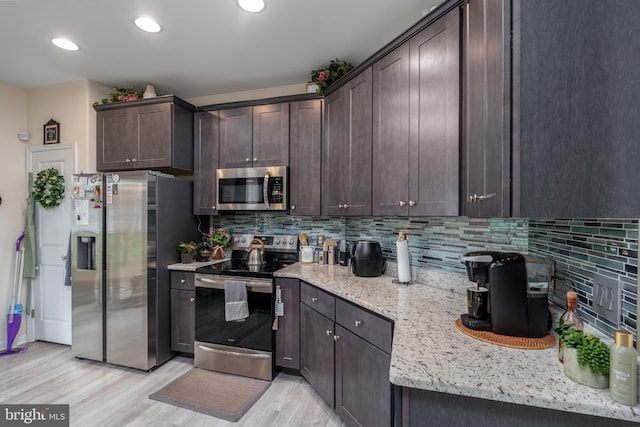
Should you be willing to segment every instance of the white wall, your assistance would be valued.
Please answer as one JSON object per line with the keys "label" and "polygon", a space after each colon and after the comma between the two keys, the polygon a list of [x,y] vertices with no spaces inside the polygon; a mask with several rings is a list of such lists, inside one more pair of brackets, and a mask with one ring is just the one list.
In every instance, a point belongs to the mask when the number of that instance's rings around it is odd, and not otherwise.
{"label": "white wall", "polygon": [[26,90],[5,84],[0,82],[0,196],[3,200],[0,209],[0,349],[4,349],[6,345],[6,319],[11,299],[12,286],[14,281],[15,247],[16,240],[24,228],[24,213],[26,206],[26,154],[25,143],[20,141],[17,136],[18,131],[27,131],[28,95]]}

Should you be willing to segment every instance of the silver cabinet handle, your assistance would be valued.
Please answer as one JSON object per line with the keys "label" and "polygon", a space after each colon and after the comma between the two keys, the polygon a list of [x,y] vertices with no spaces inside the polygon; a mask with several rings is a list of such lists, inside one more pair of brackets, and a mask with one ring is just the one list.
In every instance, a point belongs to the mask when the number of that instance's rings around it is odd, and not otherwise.
{"label": "silver cabinet handle", "polygon": [[295,204],[294,206],[293,204],[291,207],[291,210],[295,210],[296,208]]}
{"label": "silver cabinet handle", "polygon": [[318,301],[318,298],[316,297],[312,297],[311,299],[311,303],[312,302],[314,303]]}
{"label": "silver cabinet handle", "polygon": [[341,338],[340,337],[339,335],[334,335],[333,339],[335,340],[333,341],[337,341]]}
{"label": "silver cabinet handle", "polygon": [[137,159],[133,158],[132,157],[132,162],[137,162]]}
{"label": "silver cabinet handle", "polygon": [[338,207],[340,208],[344,208],[344,205],[340,203],[339,203]]}
{"label": "silver cabinet handle", "polygon": [[254,157],[253,160],[255,162],[259,161],[257,160],[259,159]]}
{"label": "silver cabinet handle", "polygon": [[400,207],[402,207],[406,206],[406,202],[402,201],[400,201],[399,204]]}
{"label": "silver cabinet handle", "polygon": [[190,300],[190,301],[192,304],[195,300],[195,298],[191,297]]}
{"label": "silver cabinet handle", "polygon": [[292,361],[290,360],[294,360],[290,357],[283,356],[283,359],[285,360]]}
{"label": "silver cabinet handle", "polygon": [[326,333],[327,336],[329,336],[333,334],[333,331],[331,330],[327,330]]}
{"label": "silver cabinet handle", "polygon": [[355,323],[355,327],[360,327],[362,325],[362,321],[360,320],[356,320]]}
{"label": "silver cabinet handle", "polygon": [[416,205],[416,202],[411,200],[409,202],[409,206],[412,207]]}
{"label": "silver cabinet handle", "polygon": [[125,163],[129,163],[132,161],[128,158],[126,158],[125,161]]}
{"label": "silver cabinet handle", "polygon": [[469,197],[470,202],[482,201],[483,200],[495,197],[498,194],[494,193],[490,193],[492,194],[482,195],[478,195],[474,194],[470,196]]}
{"label": "silver cabinet handle", "polygon": [[185,279],[181,279],[180,282],[182,284],[183,284],[187,281]]}
{"label": "silver cabinet handle", "polygon": [[346,203],[342,206],[345,208],[349,208],[349,204],[346,204]]}
{"label": "silver cabinet handle", "polygon": [[251,163],[251,159],[249,158],[245,158],[245,162],[249,163],[250,161]]}
{"label": "silver cabinet handle", "polygon": [[212,210],[216,210],[216,206],[214,206],[216,205],[212,206]]}

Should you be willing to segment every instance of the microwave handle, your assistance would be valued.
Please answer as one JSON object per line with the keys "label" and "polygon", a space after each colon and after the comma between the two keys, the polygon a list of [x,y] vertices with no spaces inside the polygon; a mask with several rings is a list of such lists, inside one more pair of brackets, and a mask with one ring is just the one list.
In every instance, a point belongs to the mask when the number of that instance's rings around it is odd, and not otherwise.
{"label": "microwave handle", "polygon": [[263,196],[264,202],[266,206],[266,209],[270,209],[270,206],[268,194],[269,181],[270,177],[270,173],[266,172],[264,176],[263,185]]}

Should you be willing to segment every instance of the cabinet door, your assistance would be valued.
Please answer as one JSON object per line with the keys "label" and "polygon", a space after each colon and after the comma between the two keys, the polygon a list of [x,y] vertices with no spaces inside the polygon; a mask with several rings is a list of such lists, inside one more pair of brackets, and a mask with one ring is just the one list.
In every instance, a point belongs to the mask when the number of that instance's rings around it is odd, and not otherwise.
{"label": "cabinet door", "polygon": [[130,120],[133,122],[137,137],[137,145],[138,149],[135,159],[132,159],[137,169],[164,167],[172,167],[172,109],[173,107],[171,103],[164,103],[130,108]]}
{"label": "cabinet door", "polygon": [[344,215],[352,215],[356,216],[371,215],[372,163],[372,68],[368,68],[350,81],[347,86],[346,100],[348,108],[346,136],[348,142],[342,154],[349,162],[348,168],[328,171],[334,174],[340,175],[342,170],[349,171],[345,191],[346,206]]}
{"label": "cabinet door", "polygon": [[410,42],[411,68],[411,96],[409,167],[409,201],[409,216],[433,216],[458,215],[459,209],[460,97],[460,28],[461,10],[456,8],[413,37]]}
{"label": "cabinet door", "polygon": [[509,2],[481,0],[466,3],[468,21],[466,25],[465,43],[466,47],[465,69],[466,81],[464,94],[466,117],[463,153],[462,214],[468,216],[508,216],[510,212],[510,182],[511,160],[510,125],[510,83],[508,78],[510,71],[510,49],[503,23],[508,22],[509,12],[504,9]]}
{"label": "cabinet door", "polygon": [[275,334],[275,365],[298,370],[300,369],[300,283],[298,279],[276,278],[275,283],[276,287],[280,287],[281,294],[283,302],[284,315],[278,318],[278,328]]}
{"label": "cabinet door", "polygon": [[220,143],[219,160],[220,168],[230,168],[251,167],[253,158],[252,149],[253,132],[252,127],[253,116],[252,113],[252,107],[244,107],[219,111],[220,125]]}
{"label": "cabinet door", "polygon": [[289,178],[290,200],[290,214],[295,215],[321,215],[321,154],[322,134],[321,130],[322,122],[322,100],[313,100],[290,103],[290,174]]}
{"label": "cabinet door", "polygon": [[399,215],[406,216],[408,212],[409,157],[410,78],[409,73],[409,43],[407,42],[388,54],[373,65],[373,143],[373,167],[372,204],[373,215]]}
{"label": "cabinet door", "polygon": [[301,356],[301,374],[327,403],[332,409],[334,405],[334,322],[302,303],[300,307],[301,346],[300,350]]}
{"label": "cabinet door", "polygon": [[371,426],[378,426],[383,427],[393,425],[392,414],[392,387],[389,380],[390,356],[361,338],[353,334],[340,326],[336,324],[335,359],[335,410],[345,421],[348,425]]}
{"label": "cabinet door", "polygon": [[194,138],[195,154],[194,163],[195,167],[194,174],[194,215],[213,215],[217,214],[216,207],[216,169],[218,168],[219,130],[219,121],[218,112],[202,112],[195,115],[194,126]]}
{"label": "cabinet door", "polygon": [[129,167],[134,154],[137,150],[137,143],[134,130],[129,119],[128,108],[106,110],[97,112],[97,171],[103,171],[116,170]]}
{"label": "cabinet door", "polygon": [[195,291],[189,291],[174,289],[170,289],[171,301],[171,350],[176,351],[190,353],[194,353],[195,327]]}
{"label": "cabinet door", "polygon": [[280,104],[253,106],[253,166],[289,166],[289,103],[282,103]]}
{"label": "cabinet door", "polygon": [[329,216],[340,216],[344,214],[345,193],[344,189],[349,183],[349,165],[347,155],[347,119],[348,97],[347,86],[342,87],[325,98],[324,132],[322,143],[322,215]]}

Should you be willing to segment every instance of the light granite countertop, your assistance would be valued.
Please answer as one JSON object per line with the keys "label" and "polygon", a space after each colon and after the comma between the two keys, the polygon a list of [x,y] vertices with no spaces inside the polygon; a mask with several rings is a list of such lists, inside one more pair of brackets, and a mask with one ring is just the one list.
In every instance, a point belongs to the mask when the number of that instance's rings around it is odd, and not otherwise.
{"label": "light granite countertop", "polygon": [[558,346],[542,350],[523,350],[504,347],[480,341],[466,335],[457,329],[454,322],[466,308],[464,290],[470,283],[464,275],[424,270],[413,277],[422,283],[403,285],[391,283],[395,276],[383,276],[375,278],[357,277],[340,265],[305,265],[298,263],[274,273],[278,277],[298,278],[395,321],[390,371],[390,382],[399,386],[440,392],[617,419],[640,422],[640,408],[621,405],[609,398],[609,390],[594,389],[574,382],[564,375],[562,364],[558,360]]}
{"label": "light granite countertop", "polygon": [[226,258],[218,260],[212,260],[199,262],[185,263],[177,263],[168,265],[168,270],[179,271],[186,271],[195,272],[197,268],[204,267],[228,261],[231,258]]}

